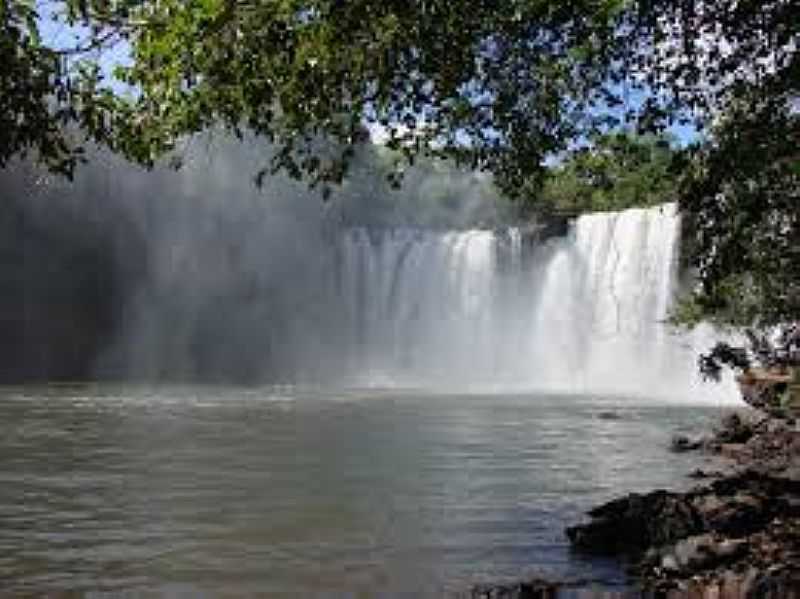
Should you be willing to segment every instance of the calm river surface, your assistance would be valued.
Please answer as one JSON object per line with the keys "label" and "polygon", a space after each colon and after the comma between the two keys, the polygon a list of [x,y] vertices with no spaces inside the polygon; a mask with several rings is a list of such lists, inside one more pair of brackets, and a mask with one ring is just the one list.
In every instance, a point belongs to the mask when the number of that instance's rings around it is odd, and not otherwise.
{"label": "calm river surface", "polygon": [[162,596],[239,596],[243,595],[352,597],[444,595],[466,590],[475,583],[512,581],[527,576],[586,577],[621,581],[614,563],[571,556],[562,529],[594,504],[624,491],[686,485],[692,458],[669,453],[665,448],[676,429],[696,430],[719,415],[719,409],[610,398],[533,395],[464,395],[372,390],[324,391],[310,388],[144,387],[89,386],[0,388],[0,594],[117,593],[124,590]]}

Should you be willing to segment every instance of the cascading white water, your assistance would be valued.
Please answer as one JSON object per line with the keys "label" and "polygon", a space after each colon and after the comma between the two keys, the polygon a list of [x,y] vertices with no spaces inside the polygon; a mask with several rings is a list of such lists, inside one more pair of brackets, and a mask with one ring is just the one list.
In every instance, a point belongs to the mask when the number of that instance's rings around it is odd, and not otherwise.
{"label": "cascading white water", "polygon": [[567,237],[553,239],[525,253],[519,230],[498,233],[484,230],[445,233],[408,230],[368,231],[354,228],[339,239],[339,293],[346,310],[341,341],[351,381],[360,384],[440,385],[450,388],[477,386],[696,398],[698,394],[720,396],[720,388],[697,385],[695,358],[700,349],[691,337],[674,333],[665,323],[676,282],[676,254],[680,225],[674,204],[653,208],[581,216],[574,222]]}
{"label": "cascading white water", "polygon": [[291,207],[262,204],[214,204],[197,212],[194,198],[184,203],[164,204],[165,216],[148,220],[147,257],[118,309],[117,333],[97,365],[100,376],[138,380],[200,380],[364,386],[435,387],[448,391],[559,391],[654,396],[701,401],[738,400],[731,386],[699,385],[696,363],[697,353],[708,350],[712,336],[678,334],[664,323],[677,283],[676,268],[680,221],[673,205],[582,216],[571,223],[567,235],[540,242],[524,231],[339,228],[311,210],[300,219]]}
{"label": "cascading white water", "polygon": [[389,231],[371,235],[363,230],[352,230],[341,238],[341,286],[344,304],[349,307],[345,329],[350,334],[344,345],[350,350],[358,376],[400,378],[412,382],[449,381],[480,370],[484,378],[492,374],[485,360],[491,353],[478,350],[479,346],[489,343],[495,348],[498,290],[500,283],[496,263],[497,237],[489,231],[439,233],[403,230]]}

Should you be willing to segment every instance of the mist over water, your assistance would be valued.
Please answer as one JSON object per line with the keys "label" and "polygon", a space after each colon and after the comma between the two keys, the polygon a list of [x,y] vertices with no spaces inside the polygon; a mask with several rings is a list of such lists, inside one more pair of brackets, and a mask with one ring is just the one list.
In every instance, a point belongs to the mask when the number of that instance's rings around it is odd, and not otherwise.
{"label": "mist over water", "polygon": [[583,216],[572,222],[567,236],[541,240],[502,222],[495,203],[476,178],[448,173],[450,189],[457,189],[464,202],[455,205],[439,202],[434,210],[423,202],[436,193],[435,177],[414,177],[396,199],[387,203],[388,187],[349,184],[329,203],[300,184],[273,177],[261,191],[253,187],[252,176],[268,159],[266,150],[216,140],[207,147],[197,142],[187,153],[184,169],[145,173],[103,155],[98,156],[81,172],[75,185],[38,186],[26,201],[39,220],[46,220],[53,208],[91,220],[91,229],[105,233],[115,282],[105,297],[110,306],[111,331],[92,362],[96,377],[129,380],[323,384],[341,386],[418,387],[452,390],[530,389],[686,398],[725,397],[718,388],[697,385],[695,356],[705,346],[691,337],[676,335],[663,323],[675,290],[679,224],[674,206]]}

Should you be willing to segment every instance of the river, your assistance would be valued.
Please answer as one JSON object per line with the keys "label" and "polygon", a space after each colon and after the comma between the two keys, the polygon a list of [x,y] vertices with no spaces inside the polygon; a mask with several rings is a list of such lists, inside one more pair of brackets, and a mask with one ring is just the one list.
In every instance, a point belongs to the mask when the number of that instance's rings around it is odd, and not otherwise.
{"label": "river", "polygon": [[13,594],[144,592],[162,596],[242,595],[355,597],[376,596],[442,596],[467,591],[474,584],[512,581],[531,576],[601,579],[612,585],[624,583],[615,563],[571,554],[562,531],[596,503],[627,491],[686,486],[691,457],[667,452],[670,436],[680,430],[697,430],[719,415],[720,407],[616,397],[519,393],[434,393],[421,390],[329,389],[310,387],[140,386],[86,385],[5,387],[0,392],[0,582],[3,592]]}

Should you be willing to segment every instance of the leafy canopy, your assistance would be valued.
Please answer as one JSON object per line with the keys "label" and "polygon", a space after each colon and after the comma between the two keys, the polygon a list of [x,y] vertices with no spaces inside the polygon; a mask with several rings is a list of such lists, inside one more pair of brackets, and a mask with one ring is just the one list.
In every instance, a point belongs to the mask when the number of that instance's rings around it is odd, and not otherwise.
{"label": "leafy canopy", "polygon": [[676,152],[673,139],[662,136],[637,136],[624,132],[601,135],[590,144],[570,152],[562,162],[549,169],[545,177],[543,188],[536,195],[536,208],[576,213],[595,211],[622,210],[628,208],[654,205],[677,199],[678,177],[671,171]]}
{"label": "leafy canopy", "polygon": [[[174,148],[182,136],[221,124],[236,132],[249,130],[273,140],[281,150],[271,166],[316,182],[341,181],[354,146],[364,141],[363,125],[383,126],[390,144],[411,158],[419,153],[443,156],[492,172],[508,194],[518,194],[527,180],[541,178],[545,158],[568,147],[571,141],[626,121],[655,130],[676,119],[706,121],[709,109],[724,102],[745,73],[757,74],[781,62],[795,36],[794,3],[788,1],[699,3],[656,0],[250,0],[54,0],[36,5],[32,0],[2,0],[3,56],[18,67],[3,79],[11,142],[3,147],[6,156],[32,145],[45,156],[69,157],[79,144],[55,133],[55,126],[76,121],[82,132],[147,165]],[[83,28],[82,45],[59,50],[42,43],[38,7],[45,6],[60,23]],[[103,83],[102,50],[121,40],[130,47],[131,63],[116,70],[116,77],[135,93],[123,95]]]}
{"label": "leafy canopy", "polygon": [[795,57],[794,71],[795,85],[789,96],[786,91],[765,95],[753,91],[738,104],[731,106],[720,120],[708,144],[695,150],[694,160],[687,164],[687,175],[682,182],[681,205],[689,225],[686,237],[690,242],[689,262],[697,271],[699,284],[690,301],[683,306],[684,319],[690,322],[711,317],[723,323],[747,327],[766,327],[800,320],[800,112],[792,108],[790,95],[797,99],[798,63]]}
{"label": "leafy canopy", "polygon": [[[48,151],[66,159],[65,171],[78,142],[55,132],[56,126],[75,122],[84,133],[147,165],[172,149],[181,137],[221,123],[235,132],[247,129],[272,139],[281,149],[272,166],[320,182],[341,180],[354,146],[364,141],[364,124],[385,127],[391,144],[411,158],[418,153],[446,156],[489,170],[511,194],[531,175],[541,174],[544,157],[565,148],[569,140],[606,125],[633,89],[648,85],[633,76],[635,65],[627,64],[640,47],[652,43],[659,9],[621,0],[485,0],[352,0],[168,0],[152,1],[50,0],[48,13],[63,24],[84,29],[83,43],[74,48],[55,49],[42,42],[37,5],[31,0],[3,0],[0,19],[5,41],[3,57],[20,66],[3,80],[18,95],[3,94],[8,100],[6,124],[12,127],[25,114],[25,125],[4,148],[6,156],[33,145],[46,159]],[[124,97],[103,84],[102,55],[87,50],[105,49],[121,40],[130,46],[131,64],[116,69],[117,78],[136,92]]]}

